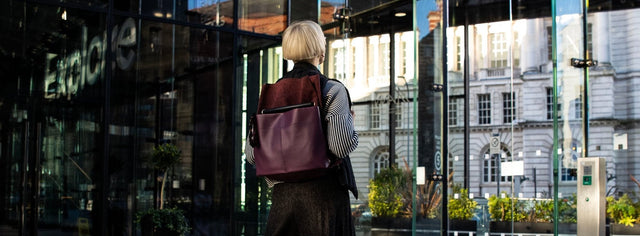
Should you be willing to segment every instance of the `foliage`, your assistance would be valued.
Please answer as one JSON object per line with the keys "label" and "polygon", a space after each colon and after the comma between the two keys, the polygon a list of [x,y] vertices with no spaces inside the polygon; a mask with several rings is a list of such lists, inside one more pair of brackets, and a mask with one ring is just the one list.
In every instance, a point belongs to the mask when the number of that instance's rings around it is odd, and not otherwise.
{"label": "foliage", "polygon": [[[558,212],[559,210],[558,218],[558,222],[561,223],[577,223],[577,195],[574,193],[568,197],[560,199],[559,198],[558,207]],[[553,209],[552,207],[551,214],[553,214]]]}
{"label": "foliage", "polygon": [[627,226],[633,226],[636,222],[640,221],[640,206],[640,202],[634,202],[626,193],[623,196],[617,199],[611,196],[606,198],[607,206],[606,212],[608,217],[618,224],[623,224]]}
{"label": "foliage", "polygon": [[[418,210],[417,214],[423,218],[427,218],[431,219],[439,217],[442,200],[443,196],[442,191],[442,182],[438,181],[430,180],[424,185],[418,185],[417,190],[416,197],[418,205]],[[451,180],[452,174],[449,177]]]}
{"label": "foliage", "polygon": [[406,178],[407,173],[395,167],[391,167],[381,171],[370,181],[369,206],[373,215],[375,216],[390,217],[395,217],[399,215],[404,206],[402,193],[405,189],[407,185]]}
{"label": "foliage", "polygon": [[181,152],[175,144],[168,143],[164,143],[155,147],[154,148],[149,162],[154,168],[164,172],[180,162],[181,158]]}
{"label": "foliage", "polygon": [[552,200],[546,199],[535,199],[530,210],[528,212],[526,220],[528,222],[552,222],[553,217],[554,205]]}
{"label": "foliage", "polygon": [[136,215],[136,223],[143,223],[143,221],[148,220],[152,224],[153,228],[158,229],[163,229],[183,235],[189,232],[191,229],[185,216],[184,215],[182,210],[175,208],[168,208],[166,209],[151,209],[141,212]]}
{"label": "foliage", "polygon": [[502,198],[494,195],[490,197],[488,202],[489,210],[490,215],[491,219],[498,221],[522,221],[526,219],[527,215],[525,211],[524,204],[516,198],[512,198],[504,192],[501,193],[507,197]]}
{"label": "foliage", "polygon": [[[368,197],[368,204],[374,216],[395,217],[411,217],[413,210],[413,199],[414,193],[417,202],[416,213],[417,217],[431,219],[439,217],[443,196],[442,192],[443,181],[433,180],[427,180],[426,185],[417,185],[415,194],[413,190],[413,172],[408,163],[404,161],[404,168],[391,167],[381,171],[370,182],[370,191]],[[454,173],[450,173],[449,179],[450,181]]]}
{"label": "foliage", "polygon": [[448,206],[449,218],[456,220],[469,220],[473,217],[474,213],[477,203],[475,200],[469,198],[468,189],[465,189],[454,186],[454,193],[458,194],[457,198],[449,196]]}
{"label": "foliage", "polygon": [[[549,223],[553,222],[554,204],[553,199],[520,200],[515,198],[512,204],[510,196],[500,199],[494,196],[489,199],[489,209],[492,216],[492,219],[500,221],[511,221],[511,205],[514,205],[514,221],[529,222],[545,222]],[[558,223],[577,223],[577,213],[576,209],[577,205],[575,193],[570,196],[565,198],[559,199],[558,204],[559,214]],[[503,207],[504,209],[504,214],[508,214],[503,217]],[[496,206],[501,204],[503,206]]]}
{"label": "foliage", "polygon": [[148,161],[154,168],[162,172],[163,176],[162,181],[160,193],[160,205],[159,209],[163,209],[164,203],[164,194],[166,182],[167,173],[169,169],[180,162],[181,158],[181,150],[174,144],[169,143],[165,143],[154,147],[151,157]]}

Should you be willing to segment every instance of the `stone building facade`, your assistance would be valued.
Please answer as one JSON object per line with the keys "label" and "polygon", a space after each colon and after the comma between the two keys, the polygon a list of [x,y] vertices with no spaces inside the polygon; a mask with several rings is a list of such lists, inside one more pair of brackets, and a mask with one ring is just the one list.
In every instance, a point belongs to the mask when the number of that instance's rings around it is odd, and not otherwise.
{"label": "stone building facade", "polygon": [[[536,18],[473,25],[469,26],[469,90],[468,171],[464,171],[464,45],[464,26],[447,28],[448,46],[447,62],[448,72],[448,108],[442,110],[448,122],[448,155],[442,155],[453,174],[453,183],[462,185],[468,178],[469,192],[478,197],[505,191],[523,197],[549,197],[553,190],[554,124],[552,114],[553,81],[551,23],[551,18]],[[607,165],[607,184],[608,194],[638,191],[630,176],[640,176],[640,163],[634,159],[640,153],[640,99],[640,72],[636,66],[640,60],[640,47],[634,45],[634,37],[616,37],[624,33],[638,32],[631,29],[640,21],[640,9],[590,13],[588,20],[586,43],[591,58],[598,61],[598,65],[588,70],[588,144],[584,143],[584,69],[570,67],[570,57],[583,58],[584,51],[578,49],[583,35],[578,16],[567,16],[563,24],[558,27],[558,129],[559,193],[567,197],[576,191],[576,157],[605,157]],[[345,75],[337,77],[345,82],[354,95],[357,129],[360,135],[360,145],[351,155],[361,196],[368,194],[368,182],[380,169],[388,166],[389,150],[389,97],[388,74],[376,74],[388,54],[388,36],[382,36],[342,40],[330,56],[353,58],[353,63],[338,63],[330,58],[329,75],[335,77],[337,70]],[[415,141],[414,119],[418,119],[418,126],[440,121],[436,118],[419,118],[412,103],[417,83],[409,62],[413,43],[410,37],[404,38],[402,33],[397,33],[395,44],[396,68],[400,72],[396,78],[396,114],[395,143],[396,161],[399,166],[412,166]],[[524,176],[501,176],[498,162],[524,161]],[[500,141],[500,153],[491,155],[489,142],[495,137]],[[418,56],[420,62],[434,60]]]}

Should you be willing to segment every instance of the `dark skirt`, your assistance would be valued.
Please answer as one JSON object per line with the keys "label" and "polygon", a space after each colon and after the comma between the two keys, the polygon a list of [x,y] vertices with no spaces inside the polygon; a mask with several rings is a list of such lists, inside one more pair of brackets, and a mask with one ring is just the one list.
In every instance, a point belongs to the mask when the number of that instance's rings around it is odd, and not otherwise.
{"label": "dark skirt", "polygon": [[272,198],[272,203],[267,222],[266,233],[267,236],[295,235],[314,236],[312,235],[325,236],[351,236],[355,235],[354,225],[352,220],[348,190],[340,186],[335,177],[327,177],[316,180],[298,183],[281,183],[277,184],[273,187]]}

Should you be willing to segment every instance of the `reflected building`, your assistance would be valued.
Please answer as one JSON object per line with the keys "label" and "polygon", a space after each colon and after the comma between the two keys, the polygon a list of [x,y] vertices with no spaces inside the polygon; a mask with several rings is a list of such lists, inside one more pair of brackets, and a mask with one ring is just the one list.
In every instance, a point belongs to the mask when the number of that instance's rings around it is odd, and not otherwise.
{"label": "reflected building", "polygon": [[[468,170],[464,170],[464,108],[464,26],[458,26],[447,28],[448,46],[447,65],[448,101],[447,114],[449,154],[441,161],[447,161],[449,172],[453,172],[453,183],[462,186],[466,177],[469,181],[469,192],[477,196],[496,195],[498,191],[530,198],[552,196],[553,176],[553,79],[551,59],[551,22],[549,18],[536,18],[502,22],[481,23],[469,26],[469,131]],[[385,34],[330,41],[327,76],[339,79],[350,88],[356,114],[356,128],[360,135],[360,145],[351,156],[362,195],[366,197],[368,181],[381,169],[389,167],[389,113],[395,114],[397,121],[395,128],[396,162],[399,166],[413,166],[412,151],[414,119],[418,119],[419,134],[432,133],[426,137],[437,137],[438,128],[431,124],[440,122],[433,101],[438,91],[422,89],[417,96],[419,104],[418,110],[414,110],[412,102],[419,83],[421,88],[427,88],[441,80],[425,65],[438,60],[433,52],[434,36],[439,30],[434,26],[434,30],[418,43],[419,67],[418,79],[414,78],[411,60],[413,43],[412,32],[394,33],[396,84],[396,108],[390,112],[389,74],[390,44],[389,34]],[[590,13],[586,37],[590,57],[598,61],[598,65],[589,69],[589,125],[591,144],[585,145],[581,123],[585,111],[582,92],[583,86],[582,68],[571,68],[567,58],[558,59],[567,68],[560,71],[560,83],[557,108],[561,134],[557,151],[560,169],[559,192],[568,196],[575,192],[577,158],[584,157],[587,151],[589,157],[605,157],[607,161],[607,176],[614,177],[606,182],[609,194],[621,194],[634,191],[636,185],[629,176],[640,175],[636,170],[627,168],[635,165],[631,141],[635,139],[633,128],[638,121],[633,100],[624,98],[635,96],[634,87],[638,80],[629,66],[629,56],[621,48],[634,48],[627,39],[612,38],[612,32],[619,32],[633,23],[635,10]],[[418,139],[418,166],[429,166],[436,161],[439,145],[438,140]],[[524,161],[524,176],[501,176],[500,162]],[[560,44],[571,45],[576,29],[568,27],[558,33],[563,40]],[[500,152],[490,153],[490,140],[496,136],[500,142]],[[438,171],[436,164],[430,171]]]}
{"label": "reflected building", "polygon": [[[449,159],[455,173],[454,182],[461,184],[468,178],[470,193],[485,195],[504,191],[526,197],[550,197],[553,191],[553,153],[558,152],[560,181],[559,192],[568,195],[574,193],[577,182],[575,174],[577,159],[585,156],[606,158],[608,177],[619,176],[607,181],[608,194],[633,192],[636,186],[629,177],[640,175],[637,171],[627,167],[635,165],[633,150],[628,148],[628,142],[636,139],[634,127],[639,117],[632,112],[637,105],[631,100],[622,98],[636,94],[632,88],[638,79],[629,67],[629,60],[634,60],[623,49],[638,50],[625,38],[615,38],[613,32],[619,32],[633,23],[638,10],[590,13],[586,29],[588,56],[598,61],[598,65],[589,69],[589,103],[588,117],[591,143],[585,144],[581,123],[586,111],[583,99],[584,79],[581,73],[582,69],[570,67],[570,58],[557,58],[562,67],[559,71],[558,118],[560,125],[560,135],[558,149],[553,151],[553,92],[551,20],[547,18],[522,19],[511,22],[495,22],[469,25],[469,65],[469,147],[468,156],[469,164],[468,177],[458,173],[464,173],[464,73],[464,26],[448,28],[448,54],[449,104],[448,108],[449,138]],[[581,28],[566,26],[559,34],[559,50],[578,50],[574,46],[581,43]],[[513,182],[516,187],[512,190],[511,177],[500,176],[499,162],[524,161],[524,177],[516,176]],[[490,153],[490,140],[497,135],[500,143],[500,153]],[[566,25],[580,24],[578,17]],[[578,53],[561,51],[564,56]]]}

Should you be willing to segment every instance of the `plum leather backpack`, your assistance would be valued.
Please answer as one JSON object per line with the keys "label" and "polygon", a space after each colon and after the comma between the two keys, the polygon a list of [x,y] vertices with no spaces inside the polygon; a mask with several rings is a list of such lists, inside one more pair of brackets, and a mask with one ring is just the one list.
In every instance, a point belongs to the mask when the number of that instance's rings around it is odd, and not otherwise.
{"label": "plum leather backpack", "polygon": [[282,78],[275,83],[263,85],[258,104],[258,112],[251,118],[250,143],[254,149],[256,175],[268,177],[275,180],[290,182],[302,181],[326,175],[331,161],[329,155],[322,119],[322,85],[326,84],[327,79],[318,74],[295,78]]}

